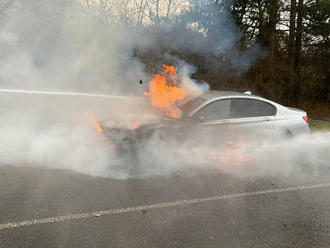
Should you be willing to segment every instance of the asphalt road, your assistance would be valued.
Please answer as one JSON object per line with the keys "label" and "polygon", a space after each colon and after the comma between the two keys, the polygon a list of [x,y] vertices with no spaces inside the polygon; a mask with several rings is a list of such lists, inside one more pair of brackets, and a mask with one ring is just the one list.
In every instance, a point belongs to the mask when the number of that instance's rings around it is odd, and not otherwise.
{"label": "asphalt road", "polygon": [[311,176],[284,178],[234,178],[214,170],[185,171],[175,175],[143,179],[115,180],[107,178],[98,178],[75,174],[67,171],[33,168],[20,168],[0,165],[0,247],[190,247],[330,247],[330,173],[325,172],[320,176]]}

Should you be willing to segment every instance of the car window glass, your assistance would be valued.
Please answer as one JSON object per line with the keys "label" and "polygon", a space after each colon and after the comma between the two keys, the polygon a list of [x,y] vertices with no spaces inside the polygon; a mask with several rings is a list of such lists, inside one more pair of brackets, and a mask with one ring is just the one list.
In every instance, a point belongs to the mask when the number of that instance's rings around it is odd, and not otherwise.
{"label": "car window glass", "polygon": [[261,115],[264,116],[272,116],[276,114],[276,108],[270,104],[262,102],[261,107]]}
{"label": "car window glass", "polygon": [[194,116],[201,119],[206,120],[214,120],[221,119],[230,118],[230,110],[231,100],[229,99],[225,99],[223,100],[219,100],[211,103],[206,106],[199,111]]}
{"label": "car window glass", "polygon": [[276,114],[276,110],[275,107],[268,103],[259,100],[253,99],[247,99],[240,98],[236,99],[233,99],[233,102],[231,112],[232,117],[237,118],[253,117],[264,116],[272,116]]}

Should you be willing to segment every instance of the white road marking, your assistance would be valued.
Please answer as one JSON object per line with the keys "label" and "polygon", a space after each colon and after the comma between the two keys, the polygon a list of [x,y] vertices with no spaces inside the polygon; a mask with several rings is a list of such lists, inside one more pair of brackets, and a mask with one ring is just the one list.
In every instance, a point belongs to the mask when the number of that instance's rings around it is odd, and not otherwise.
{"label": "white road marking", "polygon": [[47,95],[59,95],[78,96],[99,97],[110,98],[134,98],[138,99],[138,97],[130,96],[119,96],[115,95],[99,94],[88,93],[72,92],[66,92],[48,91],[41,91],[27,90],[23,90],[5,89],[0,89],[0,92],[10,93],[23,94],[28,94]]}
{"label": "white road marking", "polygon": [[40,224],[46,224],[55,223],[72,220],[83,219],[87,218],[103,216],[108,215],[115,215],[140,211],[145,210],[167,208],[183,206],[200,203],[216,201],[228,199],[232,199],[245,197],[279,193],[286,192],[298,191],[302,191],[321,188],[330,187],[330,183],[321,183],[323,184],[318,184],[292,187],[273,189],[251,192],[240,193],[234,194],[217,196],[202,198],[198,198],[187,200],[181,200],[169,202],[157,203],[148,205],[144,205],[132,207],[95,211],[75,214],[62,216],[53,217],[38,219],[34,219],[17,222],[7,223],[0,224],[0,231],[8,229],[16,228]]}

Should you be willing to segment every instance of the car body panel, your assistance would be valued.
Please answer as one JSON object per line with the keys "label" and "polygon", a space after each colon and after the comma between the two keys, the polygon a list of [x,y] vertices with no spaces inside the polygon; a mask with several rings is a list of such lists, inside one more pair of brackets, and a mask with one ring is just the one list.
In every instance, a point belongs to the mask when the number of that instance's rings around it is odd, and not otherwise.
{"label": "car body panel", "polygon": [[212,93],[206,94],[206,98],[203,94],[206,100],[203,104],[194,109],[189,115],[191,117],[206,106],[216,101],[227,99],[235,99],[239,98],[252,99],[258,100],[273,105],[277,110],[276,115],[272,116],[249,117],[247,118],[232,118],[219,120],[207,121],[201,125],[207,125],[232,124],[232,126],[246,127],[253,128],[264,128],[265,130],[272,129],[280,134],[290,133],[293,136],[304,133],[309,133],[310,131],[308,124],[302,118],[302,116],[307,116],[305,111],[284,106],[267,99],[257,96],[251,95],[247,95],[243,93],[231,92],[219,92],[213,91]]}
{"label": "car body panel", "polygon": [[[215,91],[211,91],[198,96],[199,100],[193,103],[187,112],[182,114],[181,118],[177,119],[170,119],[166,118],[154,123],[144,124],[136,129],[122,132],[129,137],[128,140],[137,138],[143,139],[147,136],[151,136],[155,133],[165,133],[165,137],[177,137],[182,141],[190,137],[198,137],[207,141],[214,140],[223,141],[226,136],[240,135],[244,135],[253,133],[257,135],[263,131],[275,133],[278,135],[293,136],[300,134],[309,132],[309,128],[308,123],[302,118],[307,115],[305,111],[286,107],[264,98],[258,96],[235,92]],[[222,102],[227,104],[226,108],[231,108],[224,110],[230,112],[227,118],[204,119],[197,115],[212,108],[217,105],[210,105],[214,103],[219,104],[223,100],[227,100]],[[246,103],[250,102],[250,106],[256,105],[261,114],[267,108],[271,110],[271,115],[259,116],[251,116],[233,117],[236,110],[239,110],[238,106],[244,106],[244,101]],[[112,127],[101,126],[106,129],[106,133],[110,134]],[[219,112],[215,114],[211,112],[211,116],[221,113]],[[190,99],[191,102],[198,98]],[[122,140],[127,140],[125,136]],[[221,109],[214,108],[217,111]]]}

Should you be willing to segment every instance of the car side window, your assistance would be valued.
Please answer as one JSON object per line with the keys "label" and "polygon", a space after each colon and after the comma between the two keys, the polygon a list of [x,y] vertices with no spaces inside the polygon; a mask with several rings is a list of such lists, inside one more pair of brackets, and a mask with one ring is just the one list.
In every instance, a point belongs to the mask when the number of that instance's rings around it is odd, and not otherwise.
{"label": "car side window", "polygon": [[238,99],[233,99],[231,110],[231,116],[234,118],[256,117],[267,116],[274,116],[276,113],[276,108],[272,105],[266,102],[259,100],[255,99],[241,98],[236,98]]}
{"label": "car side window", "polygon": [[261,108],[261,112],[262,116],[272,116],[276,115],[277,110],[275,109],[277,108],[272,105],[268,103],[262,102]]}
{"label": "car side window", "polygon": [[225,99],[221,100],[215,101],[207,105],[197,112],[193,117],[198,118],[204,120],[214,120],[230,118],[231,100],[229,99]]}

